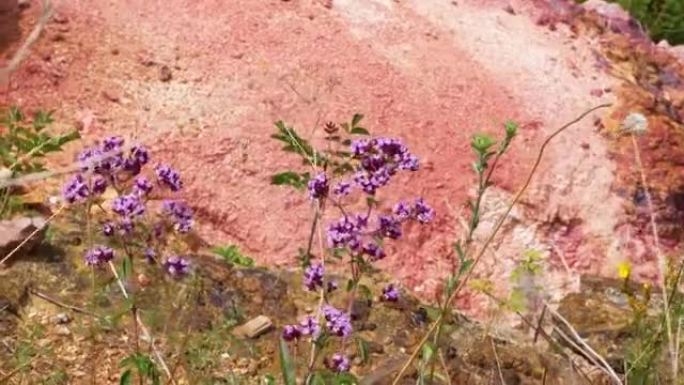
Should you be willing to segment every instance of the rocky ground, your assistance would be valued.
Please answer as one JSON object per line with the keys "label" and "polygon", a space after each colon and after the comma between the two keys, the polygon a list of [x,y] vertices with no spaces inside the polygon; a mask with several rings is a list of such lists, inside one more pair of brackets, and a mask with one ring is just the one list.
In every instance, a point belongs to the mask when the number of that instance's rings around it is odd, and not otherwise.
{"label": "rocky ground", "polygon": [[[0,379],[12,372],[11,383],[76,384],[118,384],[121,371],[118,363],[133,350],[134,330],[115,285],[105,270],[96,272],[96,280],[106,289],[91,291],[91,271],[84,268],[78,254],[81,232],[63,221],[52,226],[32,251],[26,250],[0,273],[0,358]],[[138,309],[179,384],[259,384],[267,374],[278,376],[277,343],[284,325],[314,312],[315,296],[303,290],[299,272],[235,267],[211,255],[195,256],[197,274],[185,282],[142,284],[139,279]],[[554,334],[560,326],[550,316],[527,328],[504,328],[493,323],[476,323],[455,312],[446,324],[443,334],[440,373],[447,373],[454,384],[498,384],[502,377],[506,384],[537,384],[543,381],[554,384],[601,383],[604,376]],[[435,309],[404,293],[398,303],[381,302],[377,296],[358,299],[352,307],[353,325],[358,334],[344,348],[353,359],[353,373],[362,378],[362,384],[388,384],[434,318]],[[630,329],[631,312],[618,282],[587,277],[581,294],[572,294],[561,301],[559,312],[574,324],[579,332],[620,370]],[[253,335],[240,331],[256,317],[266,318],[268,327]],[[294,350],[301,368],[308,359],[306,343],[300,342]],[[379,293],[387,278],[380,276],[365,281],[372,292]],[[402,384],[416,383],[413,370]],[[148,340],[142,339],[142,349],[149,349]],[[359,349],[359,339],[363,340],[364,350]],[[155,274],[142,268],[142,274]]]}

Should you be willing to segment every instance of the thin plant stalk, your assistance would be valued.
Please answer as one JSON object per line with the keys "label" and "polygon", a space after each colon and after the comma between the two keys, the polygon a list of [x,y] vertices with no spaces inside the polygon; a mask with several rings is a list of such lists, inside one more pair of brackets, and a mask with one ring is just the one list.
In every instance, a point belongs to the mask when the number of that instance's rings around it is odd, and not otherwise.
{"label": "thin plant stalk", "polygon": [[[602,108],[606,108],[612,105],[607,103],[590,108],[571,121],[562,126],[545,139],[541,146],[534,163],[523,185],[509,204],[504,212],[496,223],[493,229],[474,259],[464,278],[460,281],[458,285],[445,302],[445,306],[449,306],[465,286],[468,280],[472,275],[475,268],[480,261],[515,205],[521,198],[529,186],[541,162],[545,149],[552,140],[566,129],[575,124],[591,113]],[[402,368],[393,380],[392,385],[397,385],[419,353],[424,345],[432,334],[441,324],[446,316],[441,312],[437,319],[427,331]]]}
{"label": "thin plant stalk", "polygon": [[665,320],[665,328],[667,339],[667,344],[671,362],[672,377],[676,379],[678,370],[672,330],[672,326],[669,311],[669,305],[666,280],[667,270],[667,260],[662,251],[656,219],[656,213],[647,181],[645,172],[641,158],[639,146],[635,135],[632,133],[631,137],[634,153],[636,166],[639,173],[649,213],[650,225],[652,233],[654,246],[656,254],[659,272],[659,283],[661,287],[661,293],[663,297],[663,308]]}

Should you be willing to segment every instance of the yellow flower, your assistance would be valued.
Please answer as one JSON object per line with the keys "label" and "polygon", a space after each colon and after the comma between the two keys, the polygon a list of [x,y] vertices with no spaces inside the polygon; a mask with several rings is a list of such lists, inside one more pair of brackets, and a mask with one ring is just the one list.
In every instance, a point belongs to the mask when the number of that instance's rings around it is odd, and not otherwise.
{"label": "yellow flower", "polygon": [[628,279],[631,273],[631,265],[629,262],[625,261],[619,263],[617,269],[618,267],[618,274],[619,278],[624,279]]}

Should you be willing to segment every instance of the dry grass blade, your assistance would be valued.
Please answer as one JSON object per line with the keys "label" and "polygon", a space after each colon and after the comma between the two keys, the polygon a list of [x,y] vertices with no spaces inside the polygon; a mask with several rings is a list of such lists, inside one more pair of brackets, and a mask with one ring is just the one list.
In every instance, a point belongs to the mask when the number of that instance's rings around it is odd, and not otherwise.
{"label": "dry grass blade", "polygon": [[2,265],[14,255],[19,250],[31,239],[38,233],[43,230],[44,226],[46,226],[56,217],[62,212],[65,206],[61,205],[50,217],[47,218],[45,223],[43,227],[36,229],[31,233],[17,246],[11,251],[0,261],[0,265]]}
{"label": "dry grass blade", "polygon": [[82,314],[90,316],[96,318],[102,318],[102,317],[94,313],[82,308],[64,303],[43,293],[33,290],[28,291],[36,297],[53,304],[59,307],[63,308]]}
{"label": "dry grass blade", "polygon": [[500,381],[501,385],[506,385],[506,382],[504,378],[502,373],[500,361],[493,338],[489,338],[495,360]]}
{"label": "dry grass blade", "polygon": [[8,373],[2,377],[0,379],[0,384],[4,384],[11,380],[11,378],[24,368],[32,364],[35,360],[39,358],[39,355],[34,355],[31,359],[24,363],[18,366]]}
{"label": "dry grass blade", "polygon": [[[591,113],[599,109],[610,107],[612,104],[605,103],[594,107],[584,112],[576,118],[562,126],[550,135],[542,144],[535,161],[523,185],[495,225],[491,233],[474,259],[472,264],[465,276],[451,295],[446,302],[446,306],[449,306],[463,288],[472,274],[475,268],[507,218],[514,206],[515,206],[529,186],[534,175],[540,163],[546,148],[552,140],[566,129],[578,122]],[[394,379],[391,385],[397,385],[412,363],[416,358],[424,345],[436,329],[443,319],[443,312],[432,325],[418,345],[414,350],[404,366]]]}
{"label": "dry grass blade", "polygon": [[[134,322],[139,326],[144,338],[148,341],[155,357],[161,366],[167,376],[174,385],[178,385],[169,368],[160,352],[156,346],[152,337],[148,329],[145,325],[137,312],[136,311]],[[110,260],[108,264],[111,271],[115,278],[123,296],[128,300],[129,295],[113,263]]]}
{"label": "dry grass blade", "polygon": [[[616,385],[622,385],[623,382],[614,370],[603,357],[599,354],[583,340],[575,329],[562,315],[547,306],[547,308],[551,315],[562,323],[572,336],[572,338],[567,337],[563,332],[559,333],[569,342],[576,342],[579,346],[572,344],[579,350],[583,352],[585,356],[594,358],[592,360],[596,366],[602,369],[605,373],[609,375]],[[560,332],[560,328],[556,330]]]}

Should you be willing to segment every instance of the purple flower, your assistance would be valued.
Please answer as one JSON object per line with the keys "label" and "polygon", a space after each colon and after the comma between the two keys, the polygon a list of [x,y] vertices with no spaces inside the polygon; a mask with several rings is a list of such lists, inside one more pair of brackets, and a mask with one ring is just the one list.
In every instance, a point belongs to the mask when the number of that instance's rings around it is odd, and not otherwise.
{"label": "purple flower", "polygon": [[388,284],[382,291],[382,300],[390,302],[394,302],[398,301],[400,294],[399,290],[392,284]]}
{"label": "purple flower", "polygon": [[154,249],[152,248],[146,248],[143,255],[144,255],[144,257],[149,264],[151,264],[155,263],[156,259],[156,253]]}
{"label": "purple flower", "polygon": [[397,219],[401,220],[405,220],[411,217],[412,211],[411,207],[408,204],[404,202],[400,202],[395,205],[393,209],[393,213],[396,217]]}
{"label": "purple flower", "polygon": [[146,177],[140,176],[135,179],[134,184],[134,192],[138,194],[139,195],[146,195],[150,193],[152,191],[153,187],[152,183],[151,183]]}
{"label": "purple flower", "polygon": [[323,313],[326,320],[327,321],[326,326],[331,334],[341,337],[348,337],[352,331],[352,327],[350,318],[348,314],[329,305],[324,305],[323,309]]}
{"label": "purple flower", "polygon": [[307,316],[305,319],[300,322],[300,327],[299,329],[302,335],[308,335],[312,336],[315,340],[320,335],[321,329],[319,323],[315,318],[311,316]]}
{"label": "purple flower", "polygon": [[380,226],[378,230],[381,235],[392,239],[396,239],[400,238],[402,233],[401,228],[401,223],[395,218],[391,216],[379,216],[379,226]]}
{"label": "purple flower", "polygon": [[329,190],[329,186],[328,181],[326,174],[321,172],[313,178],[309,180],[308,185],[308,190],[310,199],[314,200],[323,198],[327,196]]}
{"label": "purple flower", "polygon": [[329,294],[330,293],[338,289],[338,285],[336,281],[328,281],[326,290]]}
{"label": "purple flower", "polygon": [[104,138],[100,147],[87,149],[80,153],[77,159],[82,165],[83,170],[88,170],[92,168],[94,172],[99,174],[108,175],[120,168],[124,163],[123,156],[121,149],[124,143],[123,138],[116,136]]}
{"label": "purple flower", "polygon": [[96,177],[92,183],[92,190],[93,194],[97,195],[101,195],[105,192],[108,185],[106,179],[100,176]]}
{"label": "purple flower", "polygon": [[282,334],[282,338],[286,341],[292,341],[297,339],[301,337],[302,333],[299,326],[295,325],[286,325],[283,330]]}
{"label": "purple flower", "polygon": [[324,268],[322,264],[318,263],[316,264],[312,264],[305,269],[304,276],[304,285],[311,291],[316,291],[317,287],[322,287],[323,285]]}
{"label": "purple flower", "polygon": [[114,235],[115,228],[113,223],[111,222],[107,222],[103,225],[102,230],[103,235],[107,236],[108,237]]}
{"label": "purple flower", "polygon": [[64,185],[62,194],[65,201],[69,203],[74,203],[82,201],[86,199],[90,194],[88,186],[81,175],[77,174]]}
{"label": "purple flower", "polygon": [[419,169],[419,162],[418,158],[414,155],[406,155],[399,163],[399,168],[403,170],[416,171]]}
{"label": "purple flower", "polygon": [[346,217],[345,217],[336,222],[329,225],[327,232],[327,236],[330,247],[335,248],[348,247],[353,250],[358,249],[360,242],[358,225],[353,222]]}
{"label": "purple flower", "polygon": [[127,219],[132,219],[136,217],[140,216],[145,212],[145,208],[143,203],[137,195],[133,194],[129,194],[118,197],[114,199],[112,205],[112,209],[114,212]]}
{"label": "purple flower", "polygon": [[123,146],[124,142],[124,138],[117,136],[110,136],[112,137],[107,137],[103,140],[102,149],[103,152],[107,152],[119,149]]}
{"label": "purple flower", "polygon": [[180,174],[175,170],[168,166],[160,164],[156,166],[155,170],[159,182],[166,185],[170,189],[175,192],[180,190],[182,187],[182,182],[180,178]]}
{"label": "purple flower", "polygon": [[340,196],[340,197],[349,195],[349,194],[351,190],[351,184],[348,182],[342,181],[337,184],[333,189],[333,193],[338,196]]}
{"label": "purple flower", "polygon": [[172,256],[167,258],[163,265],[168,274],[175,278],[182,278],[190,272],[190,264],[188,260],[182,257],[178,256]]}
{"label": "purple flower", "polygon": [[134,229],[135,226],[131,218],[127,217],[125,217],[118,224],[122,234],[127,235],[132,233]]}
{"label": "purple flower", "polygon": [[190,231],[192,227],[193,223],[193,212],[191,208],[190,208],[181,201],[165,200],[163,203],[163,209],[164,213],[172,217],[175,222],[175,227],[178,232],[182,233],[186,233]]}
{"label": "purple flower", "polygon": [[146,148],[142,146],[133,146],[130,151],[129,157],[124,160],[123,168],[127,171],[134,175],[140,174],[141,167],[149,162],[149,154]]}
{"label": "purple flower", "polygon": [[365,139],[361,140],[353,141],[351,145],[351,151],[356,159],[360,161],[353,181],[368,194],[373,195],[377,189],[388,184],[392,176],[399,170],[409,170],[414,171],[418,169],[418,158],[411,154],[403,143],[397,139],[389,138],[378,138],[370,140]]}
{"label": "purple flower", "polygon": [[344,355],[340,353],[336,353],[327,361],[327,365],[330,370],[340,373],[346,372],[350,370],[350,362],[349,358]]}
{"label": "purple flower", "polygon": [[351,150],[354,156],[360,157],[364,155],[370,151],[372,147],[371,141],[367,139],[358,139],[360,140],[356,140],[352,141],[351,146]]}
{"label": "purple flower", "polygon": [[365,244],[363,248],[363,252],[368,255],[370,256],[371,261],[377,261],[383,259],[386,255],[384,251],[377,243],[373,242],[368,242],[370,243]]}
{"label": "purple flower", "polygon": [[85,261],[86,265],[91,266],[98,266],[102,264],[106,263],[110,261],[114,258],[114,253],[112,249],[108,247],[104,246],[97,246],[87,252],[85,256]]}
{"label": "purple flower", "polygon": [[415,203],[414,210],[416,218],[419,222],[423,223],[427,223],[431,221],[434,217],[434,209],[427,205],[423,199],[424,198],[418,198]]}

